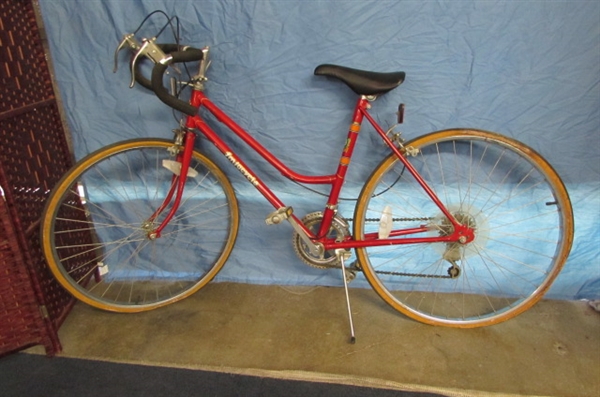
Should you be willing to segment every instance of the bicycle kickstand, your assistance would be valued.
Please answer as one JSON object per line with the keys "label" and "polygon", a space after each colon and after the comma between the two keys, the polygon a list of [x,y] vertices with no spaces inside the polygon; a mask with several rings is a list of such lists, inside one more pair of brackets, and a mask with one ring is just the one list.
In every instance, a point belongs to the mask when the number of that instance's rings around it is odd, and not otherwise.
{"label": "bicycle kickstand", "polygon": [[336,249],[335,252],[338,260],[341,265],[342,272],[342,276],[344,283],[344,285],[347,307],[351,334],[350,343],[353,344],[357,341],[356,340],[350,303],[348,286],[348,282],[346,277],[345,260],[350,258],[350,251],[343,249]]}

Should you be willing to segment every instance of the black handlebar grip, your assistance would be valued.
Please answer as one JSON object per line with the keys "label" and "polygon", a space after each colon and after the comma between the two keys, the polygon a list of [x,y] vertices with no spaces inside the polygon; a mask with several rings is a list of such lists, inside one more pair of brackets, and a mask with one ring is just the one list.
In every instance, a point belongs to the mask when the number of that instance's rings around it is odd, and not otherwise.
{"label": "black handlebar grip", "polygon": [[152,84],[152,89],[159,99],[164,103],[174,109],[182,112],[193,117],[199,109],[171,95],[163,85],[163,75],[169,65],[158,63],[153,67],[151,80]]}
{"label": "black handlebar grip", "polygon": [[176,63],[181,62],[189,62],[198,61],[202,60],[204,55],[201,49],[194,48],[189,46],[187,49],[180,51],[171,51],[170,54],[173,58],[172,62]]}
{"label": "black handlebar grip", "polygon": [[156,63],[152,71],[151,80],[146,79],[141,73],[138,73],[138,67],[136,64],[136,79],[141,85],[154,91],[158,98],[164,103],[171,107],[188,115],[192,116],[196,115],[198,109],[187,102],[179,99],[171,95],[163,85],[163,76],[169,64],[173,63],[198,61],[203,59],[203,51],[191,47],[183,51],[176,51],[179,47],[174,44],[159,44],[160,48],[166,53],[172,57],[170,61],[166,64]]}
{"label": "black handlebar grip", "polygon": [[[135,70],[135,80],[142,86],[152,91],[153,90],[151,81],[147,78],[144,75],[141,71],[139,65],[145,60],[150,60],[145,57],[140,57],[137,62],[134,66]],[[169,53],[178,51],[180,47],[176,44],[156,44],[164,53]]]}

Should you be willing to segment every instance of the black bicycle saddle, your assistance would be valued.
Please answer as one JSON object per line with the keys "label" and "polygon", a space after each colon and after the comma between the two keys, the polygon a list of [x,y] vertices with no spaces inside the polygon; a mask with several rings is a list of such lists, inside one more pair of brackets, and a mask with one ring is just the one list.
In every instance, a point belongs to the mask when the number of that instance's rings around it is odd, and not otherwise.
{"label": "black bicycle saddle", "polygon": [[392,90],[401,84],[404,80],[405,76],[405,72],[401,72],[381,73],[361,70],[330,64],[324,64],[316,67],[314,74],[316,75],[327,76],[339,79],[355,92],[359,95],[380,95]]}

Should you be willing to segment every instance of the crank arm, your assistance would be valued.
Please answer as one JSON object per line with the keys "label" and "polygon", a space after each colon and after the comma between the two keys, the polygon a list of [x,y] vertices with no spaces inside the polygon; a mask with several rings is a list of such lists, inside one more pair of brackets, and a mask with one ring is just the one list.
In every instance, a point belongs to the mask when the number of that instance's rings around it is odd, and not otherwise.
{"label": "crank arm", "polygon": [[302,227],[298,223],[294,217],[288,217],[287,219],[293,228],[298,234],[301,239],[305,242],[309,248],[311,254],[315,256],[322,257],[324,254],[324,248],[322,244],[313,242],[306,233]]}

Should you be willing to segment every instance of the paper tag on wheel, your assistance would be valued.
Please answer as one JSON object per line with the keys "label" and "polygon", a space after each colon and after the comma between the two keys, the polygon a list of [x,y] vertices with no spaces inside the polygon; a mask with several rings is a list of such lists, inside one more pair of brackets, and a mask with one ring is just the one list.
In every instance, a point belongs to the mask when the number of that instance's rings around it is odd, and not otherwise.
{"label": "paper tag on wheel", "polygon": [[[179,176],[181,171],[181,163],[176,161],[164,159],[162,161],[162,166],[167,169],[174,173],[174,174]],[[188,168],[187,177],[190,177],[195,178],[198,174],[198,172],[192,168]]]}
{"label": "paper tag on wheel", "polygon": [[104,276],[104,275],[108,274],[109,270],[108,265],[107,265],[102,262],[98,262],[98,264],[97,268],[100,276]]}
{"label": "paper tag on wheel", "polygon": [[378,235],[379,239],[384,239],[388,238],[392,229],[393,225],[392,210],[390,206],[386,205],[382,213],[379,226]]}

